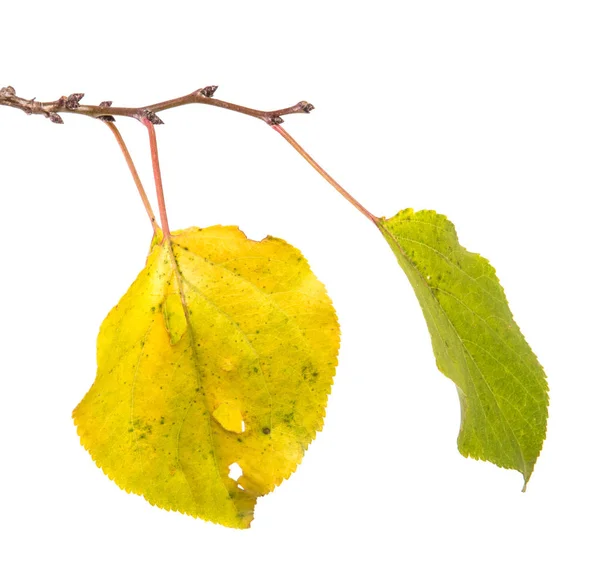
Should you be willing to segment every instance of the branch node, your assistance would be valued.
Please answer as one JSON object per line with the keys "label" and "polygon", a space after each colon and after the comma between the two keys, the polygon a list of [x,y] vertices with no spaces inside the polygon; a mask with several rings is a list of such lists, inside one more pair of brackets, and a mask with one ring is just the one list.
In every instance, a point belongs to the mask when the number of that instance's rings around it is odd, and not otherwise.
{"label": "branch node", "polygon": [[154,113],[150,110],[146,109],[141,109],[135,117],[140,121],[147,120],[154,125],[160,125],[165,123]]}
{"label": "branch node", "polygon": [[212,98],[219,86],[215,85],[211,85],[213,86],[207,86],[199,90],[200,94],[207,98]]}
{"label": "branch node", "polygon": [[36,99],[35,97],[31,99],[26,101],[26,104],[23,110],[28,116],[33,114],[36,110],[36,106],[37,104]]}
{"label": "branch node", "polygon": [[[96,117],[98,119],[105,122],[116,122],[115,118],[111,115],[101,115]],[[111,101],[102,101],[99,105],[99,107],[105,108],[109,108],[111,107],[113,102]]]}

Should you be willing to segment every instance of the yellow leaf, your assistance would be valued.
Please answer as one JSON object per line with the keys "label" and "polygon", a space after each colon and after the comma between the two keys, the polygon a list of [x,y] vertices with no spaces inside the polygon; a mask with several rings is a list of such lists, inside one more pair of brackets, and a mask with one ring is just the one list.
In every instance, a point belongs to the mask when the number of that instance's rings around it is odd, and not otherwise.
{"label": "yellow leaf", "polygon": [[178,343],[187,329],[187,322],[181,298],[179,294],[166,294],[163,304],[163,315],[167,332],[168,330],[171,345]]}
{"label": "yellow leaf", "polygon": [[[109,313],[99,332],[97,352],[97,380],[73,413],[82,444],[105,473],[126,491],[142,495],[152,504],[236,528],[247,528],[252,520],[256,498],[271,491],[294,471],[322,423],[337,360],[339,328],[331,300],[299,251],[282,240],[270,237],[255,243],[236,228],[217,226],[205,229],[192,228],[172,234],[171,243],[154,241],[145,267],[118,305]],[[237,463],[244,473],[236,481],[229,476],[229,467]]]}

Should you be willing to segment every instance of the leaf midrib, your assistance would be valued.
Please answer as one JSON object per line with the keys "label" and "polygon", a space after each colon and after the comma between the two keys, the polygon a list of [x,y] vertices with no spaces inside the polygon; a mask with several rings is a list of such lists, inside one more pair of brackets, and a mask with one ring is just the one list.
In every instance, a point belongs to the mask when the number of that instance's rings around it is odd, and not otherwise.
{"label": "leaf midrib", "polygon": [[[179,296],[186,322],[187,331],[189,332],[188,339],[188,344],[192,351],[192,358],[194,362],[194,370],[196,377],[198,388],[201,386],[200,369],[200,360],[197,349],[197,345],[193,328],[192,328],[182,282],[183,276],[179,267],[173,248],[173,242],[169,238],[165,243],[170,259],[173,271],[176,276]],[[177,435],[176,452],[177,462],[183,474],[191,496],[198,506],[198,502],[191,486],[182,462],[180,456],[180,449],[181,433],[188,414],[195,400],[191,397],[184,416],[179,427]],[[219,471],[219,466],[217,461],[214,436],[211,425],[209,421],[207,426],[211,448],[212,458],[216,474],[219,478],[226,495],[231,499],[224,480]],[[208,413],[208,405],[204,397],[205,406]]]}

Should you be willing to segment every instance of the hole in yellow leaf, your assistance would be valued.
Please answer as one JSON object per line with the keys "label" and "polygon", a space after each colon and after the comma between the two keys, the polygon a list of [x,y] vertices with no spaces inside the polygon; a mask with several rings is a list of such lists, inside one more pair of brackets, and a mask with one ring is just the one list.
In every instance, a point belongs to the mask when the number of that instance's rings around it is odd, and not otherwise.
{"label": "hole in yellow leaf", "polygon": [[241,412],[237,406],[229,402],[223,402],[213,411],[212,415],[219,424],[226,430],[237,433],[241,433],[245,431],[245,424],[243,420]]}
{"label": "hole in yellow leaf", "polygon": [[240,467],[238,463],[234,463],[229,466],[229,477],[235,481],[237,482],[242,475],[243,475],[243,471],[241,467]]}

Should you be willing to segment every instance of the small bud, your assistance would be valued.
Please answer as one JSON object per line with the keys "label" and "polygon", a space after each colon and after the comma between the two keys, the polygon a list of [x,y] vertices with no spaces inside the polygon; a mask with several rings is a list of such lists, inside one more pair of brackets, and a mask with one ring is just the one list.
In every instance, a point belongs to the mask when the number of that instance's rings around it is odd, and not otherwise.
{"label": "small bud", "polygon": [[283,123],[284,121],[282,117],[278,116],[274,116],[269,119],[268,122],[271,125],[279,125]]}
{"label": "small bud", "polygon": [[11,86],[7,86],[0,89],[0,97],[4,98],[7,97],[13,97],[17,94],[16,93],[15,89]]}
{"label": "small bud", "polygon": [[151,111],[147,117],[152,124],[157,125],[161,125],[165,123],[154,113],[152,112]]}
{"label": "small bud", "polygon": [[136,117],[139,119],[145,119],[149,120],[152,124],[157,125],[165,124],[153,111],[143,109],[139,111],[139,113]]}
{"label": "small bud", "polygon": [[83,98],[84,94],[82,93],[73,93],[75,94],[70,94],[66,99],[66,101],[65,106],[69,109],[73,110],[78,108],[80,100]]}
{"label": "small bud", "polygon": [[98,105],[101,107],[111,107],[113,102],[111,101],[103,101]]}
{"label": "small bud", "polygon": [[200,90],[200,92],[204,97],[211,98],[213,97],[215,93],[218,88],[218,86],[214,85],[212,86],[207,86]]}
{"label": "small bud", "polygon": [[313,109],[314,111],[314,107],[312,104],[305,101],[302,101],[298,103],[298,105],[302,111],[306,113],[310,113]]}
{"label": "small bud", "polygon": [[52,112],[51,112],[48,117],[49,117],[50,121],[57,124],[62,124],[64,123],[62,118],[58,113]]}

